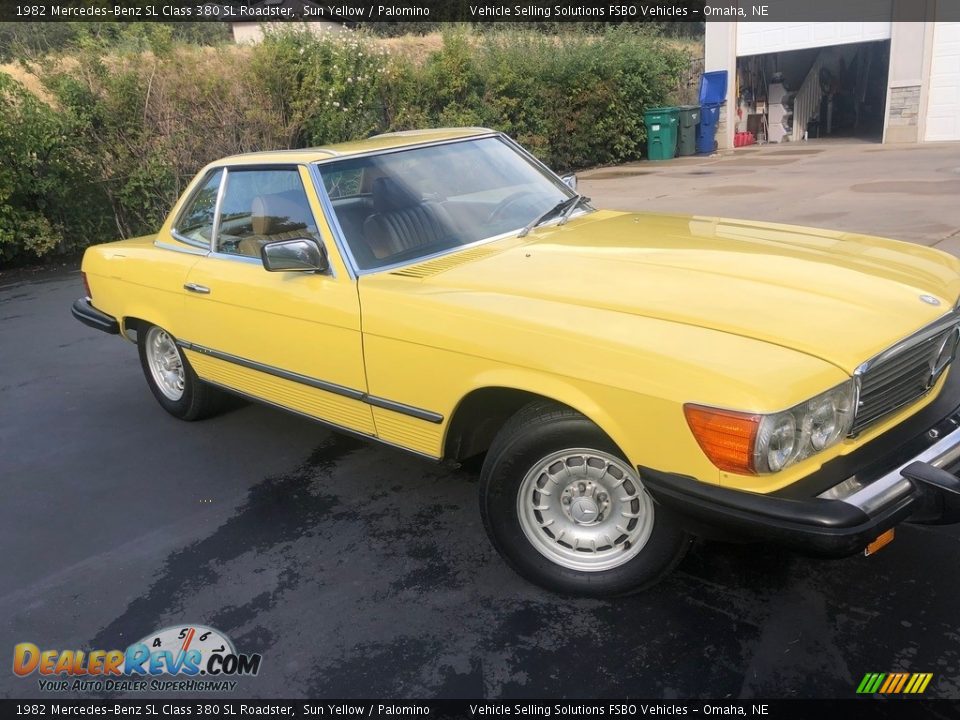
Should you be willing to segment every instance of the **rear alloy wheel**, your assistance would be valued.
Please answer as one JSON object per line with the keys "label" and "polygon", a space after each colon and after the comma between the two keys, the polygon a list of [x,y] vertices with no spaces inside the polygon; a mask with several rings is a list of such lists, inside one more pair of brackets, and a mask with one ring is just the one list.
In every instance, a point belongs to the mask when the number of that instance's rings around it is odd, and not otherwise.
{"label": "rear alloy wheel", "polygon": [[146,355],[153,383],[164,396],[172,402],[177,402],[183,397],[185,382],[184,362],[179,349],[171,336],[164,329],[154,326],[147,331],[145,342]]}
{"label": "rear alloy wheel", "polygon": [[204,383],[199,379],[172,335],[154,324],[138,327],[138,348],[142,368],[148,384],[159,404],[172,415],[183,420],[198,420],[215,414],[221,410],[224,404],[224,393]]}
{"label": "rear alloy wheel", "polygon": [[489,536],[504,559],[523,576],[546,588],[563,593],[597,597],[622,595],[648,588],[672,570],[684,556],[692,540],[668,512],[656,506],[637,475],[615,445],[594,423],[571,409],[541,400],[522,408],[501,430],[488,452],[481,474],[481,513]]}

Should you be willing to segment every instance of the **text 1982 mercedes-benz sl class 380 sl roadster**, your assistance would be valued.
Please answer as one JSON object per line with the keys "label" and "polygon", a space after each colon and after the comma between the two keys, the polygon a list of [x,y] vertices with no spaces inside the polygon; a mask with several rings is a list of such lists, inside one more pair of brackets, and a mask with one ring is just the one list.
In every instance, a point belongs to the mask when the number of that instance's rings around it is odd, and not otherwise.
{"label": "text 1982 mercedes-benz sl class 380 sl roadster", "polygon": [[622,594],[650,586],[677,565],[695,535],[773,541],[818,554],[841,556],[882,547],[900,522],[955,523],[960,517],[960,374],[951,370],[960,337],[960,261],[937,250],[870,236],[708,217],[626,213],[594,209],[571,177],[560,178],[506,136],[488,129],[468,128],[390,134],[332,147],[241,155],[212,163],[198,174],[156,235],[92,246],[82,261],[87,294],[72,306],[77,320],[136,342],[147,383],[161,406],[179,419],[196,420],[215,413],[226,393],[239,394],[430,458],[460,460],[483,455],[479,506],[488,534],[501,555],[522,575],[555,591],[598,596]]}

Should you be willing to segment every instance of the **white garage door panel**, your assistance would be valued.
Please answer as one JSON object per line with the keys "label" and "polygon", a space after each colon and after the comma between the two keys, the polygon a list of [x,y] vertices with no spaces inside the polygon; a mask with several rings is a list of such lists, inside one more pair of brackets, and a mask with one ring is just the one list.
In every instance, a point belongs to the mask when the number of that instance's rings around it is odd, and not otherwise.
{"label": "white garage door panel", "polygon": [[887,39],[891,38],[891,22],[880,22],[838,23],[778,23],[742,22],[737,24],[737,56],[743,56],[835,45]]}
{"label": "white garage door panel", "polygon": [[[890,5],[871,1],[869,8],[864,10],[863,17],[878,18],[878,21],[828,23],[824,22],[737,22],[737,56],[744,56],[825,46],[887,39],[891,38]],[[849,0],[849,3],[856,4],[858,0]]]}
{"label": "white garage door panel", "polygon": [[951,141],[960,140],[960,22],[936,22],[935,27],[927,110],[925,138],[928,141]]}

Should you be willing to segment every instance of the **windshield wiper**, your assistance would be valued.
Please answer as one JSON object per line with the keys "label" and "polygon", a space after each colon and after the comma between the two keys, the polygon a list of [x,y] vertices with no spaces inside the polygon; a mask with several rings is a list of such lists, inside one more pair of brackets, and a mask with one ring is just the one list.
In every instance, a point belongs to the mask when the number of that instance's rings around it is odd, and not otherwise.
{"label": "windshield wiper", "polygon": [[543,213],[538,216],[525,226],[519,233],[517,237],[521,238],[526,236],[536,227],[546,220],[557,214],[578,206],[580,202],[586,200],[583,195],[577,194],[559,202]]}
{"label": "windshield wiper", "polygon": [[575,210],[579,207],[581,203],[589,203],[590,198],[578,194],[576,197],[576,202],[572,202],[564,211],[558,225],[564,225],[572,215]]}

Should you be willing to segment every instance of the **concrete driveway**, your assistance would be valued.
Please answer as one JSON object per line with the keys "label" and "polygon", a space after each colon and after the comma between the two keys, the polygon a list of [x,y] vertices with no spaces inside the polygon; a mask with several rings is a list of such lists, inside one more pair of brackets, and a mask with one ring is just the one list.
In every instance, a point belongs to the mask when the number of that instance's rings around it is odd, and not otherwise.
{"label": "concrete driveway", "polygon": [[644,162],[580,172],[580,190],[594,199],[596,206],[627,210],[648,210],[754,219],[877,234],[932,246],[960,255],[960,142],[898,147],[859,142],[825,140],[794,144],[745,147],[724,155],[676,159],[668,162]]}
{"label": "concrete driveway", "polygon": [[[204,623],[229,634],[240,652],[263,653],[261,674],[242,681],[234,697],[378,697],[599,698],[851,697],[865,672],[934,672],[928,696],[960,698],[960,626],[955,603],[960,594],[960,529],[905,526],[892,545],[874,557],[821,562],[765,546],[699,544],[671,578],[646,593],[618,601],[573,600],[544,592],[515,576],[491,549],[478,518],[476,469],[455,470],[330,433],[305,420],[253,404],[201,423],[178,423],[159,408],[145,385],[133,346],[75,323],[68,307],[83,292],[78,274],[70,273],[38,281],[0,280],[0,654],[27,640],[45,648],[122,648],[159,628],[186,623]],[[960,146],[886,150],[871,146],[818,148],[812,145],[715,158],[584,172],[583,188],[601,205],[717,213],[872,231],[947,246],[958,239]],[[21,679],[0,671],[0,697],[41,697],[35,678]],[[879,183],[914,183],[913,193]]]}

